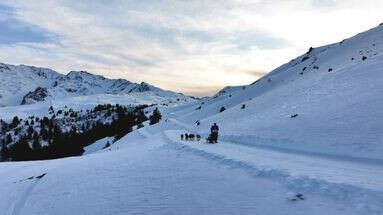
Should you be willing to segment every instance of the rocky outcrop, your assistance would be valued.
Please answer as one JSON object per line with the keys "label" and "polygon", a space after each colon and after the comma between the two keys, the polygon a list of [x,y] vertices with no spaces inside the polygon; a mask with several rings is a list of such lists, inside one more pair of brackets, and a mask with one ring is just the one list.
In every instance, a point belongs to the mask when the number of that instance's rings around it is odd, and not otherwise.
{"label": "rocky outcrop", "polygon": [[22,100],[21,105],[29,104],[33,104],[33,103],[45,101],[45,99],[48,95],[48,93],[47,88],[38,87],[33,91],[28,93],[24,96]]}

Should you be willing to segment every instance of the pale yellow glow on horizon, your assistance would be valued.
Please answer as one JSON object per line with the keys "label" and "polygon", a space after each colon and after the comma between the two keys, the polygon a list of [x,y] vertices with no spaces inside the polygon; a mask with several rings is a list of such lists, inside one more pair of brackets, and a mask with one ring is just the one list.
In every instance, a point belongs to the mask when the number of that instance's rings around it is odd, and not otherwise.
{"label": "pale yellow glow on horizon", "polygon": [[[245,85],[253,82],[266,73],[306,52],[308,48],[334,43],[376,26],[383,21],[383,1],[375,0],[358,1],[354,0],[337,1],[333,0],[293,0],[289,1],[279,0],[249,0],[239,1],[235,0],[207,2],[201,0],[176,2],[169,0],[151,5],[150,12],[145,9],[127,10],[130,5],[122,2],[118,9],[106,4],[103,9],[114,9],[114,16],[102,17],[91,9],[83,11],[75,9],[56,1],[38,3],[19,0],[5,0],[5,4],[17,8],[15,15],[20,20],[40,27],[59,36],[59,43],[21,43],[10,45],[0,45],[0,62],[15,64],[26,64],[51,68],[63,73],[73,70],[84,70],[111,78],[122,78],[135,82],[146,82],[162,88],[198,96],[211,95],[228,85]],[[37,12],[45,16],[36,16]],[[102,18],[102,22],[97,18]]]}

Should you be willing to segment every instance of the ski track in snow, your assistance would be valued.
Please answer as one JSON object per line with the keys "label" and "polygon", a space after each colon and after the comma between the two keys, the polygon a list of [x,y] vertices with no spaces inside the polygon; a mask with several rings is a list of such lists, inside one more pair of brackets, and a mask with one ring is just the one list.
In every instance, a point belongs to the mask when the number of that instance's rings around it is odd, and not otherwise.
{"label": "ski track in snow", "polygon": [[283,175],[287,174],[293,177],[300,177],[304,176],[313,179],[321,179],[332,183],[341,184],[345,184],[358,187],[365,189],[371,189],[383,192],[383,180],[375,175],[383,176],[383,169],[382,165],[365,162],[354,162],[341,159],[328,158],[317,155],[313,156],[302,154],[291,153],[270,149],[258,148],[260,147],[242,145],[239,141],[238,143],[230,142],[224,142],[224,144],[218,144],[213,147],[208,144],[203,144],[203,142],[193,142],[179,141],[179,134],[187,132],[195,132],[193,127],[189,126],[174,119],[170,119],[171,122],[188,131],[166,131],[165,133],[169,140],[178,144],[183,144],[191,148],[208,154],[213,156],[224,157],[228,159],[239,161],[243,161],[253,166],[257,166],[261,169],[276,170]]}
{"label": "ski track in snow", "polygon": [[20,198],[15,204],[11,215],[19,215],[28,199],[28,198],[38,183],[39,181],[39,179],[36,179],[36,180],[32,182],[32,184],[27,187],[27,188],[21,196]]}
{"label": "ski track in snow", "polygon": [[[179,126],[170,122],[159,125],[165,127],[156,131],[156,126],[146,127],[133,132],[111,146],[107,151],[78,157],[37,162],[30,162],[12,163],[5,166],[5,173],[11,169],[16,171],[27,168],[25,175],[29,175],[28,171],[36,172],[49,171],[50,176],[37,186],[38,180],[24,190],[20,190],[13,207],[8,214],[13,215],[32,214],[48,214],[63,215],[68,213],[86,215],[113,214],[273,214],[290,215],[323,214],[324,209],[329,214],[380,214],[381,208],[381,197],[367,192],[360,193],[361,197],[348,194],[350,187],[335,190],[339,195],[327,195],[323,192],[316,192],[317,187],[313,186],[309,189],[303,189],[306,179],[301,181],[291,180],[292,186],[282,183],[279,170],[270,168],[265,170],[263,175],[257,170],[258,164],[253,165],[240,160],[236,155],[246,155],[243,147],[227,143],[214,145],[179,141],[179,133],[185,131]],[[3,186],[9,183],[16,187],[17,184],[0,180],[2,185],[1,192],[10,192],[13,187]],[[303,192],[305,200],[291,201],[291,196],[298,192]],[[14,175],[12,180],[17,179],[21,176]],[[230,149],[232,154],[223,154]],[[241,158],[253,161],[247,156]],[[327,185],[321,181],[320,186]],[[250,153],[257,151],[255,147]],[[336,189],[336,185],[328,189]],[[338,196],[347,193],[342,198]],[[298,161],[297,166],[303,164]]]}
{"label": "ski track in snow", "polygon": [[213,156],[223,157],[229,160],[242,161],[254,166],[258,166],[259,169],[268,170],[278,170],[282,175],[287,174],[292,177],[300,177],[304,176],[309,178],[322,180],[340,184],[342,183],[367,189],[371,189],[381,191],[383,192],[383,180],[376,178],[376,175],[383,175],[383,170],[382,166],[374,165],[330,159],[285,153],[276,151],[262,149],[254,147],[249,147],[222,141],[213,147],[209,144],[194,142],[183,142],[175,140],[182,131],[176,131],[169,139],[179,144],[185,145],[193,149],[201,151]]}

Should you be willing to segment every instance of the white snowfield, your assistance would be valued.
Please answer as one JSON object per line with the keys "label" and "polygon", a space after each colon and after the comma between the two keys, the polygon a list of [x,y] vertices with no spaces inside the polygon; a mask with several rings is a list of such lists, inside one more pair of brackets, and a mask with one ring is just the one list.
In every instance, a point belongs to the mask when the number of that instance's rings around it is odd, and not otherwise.
{"label": "white snowfield", "polygon": [[[160,108],[163,118],[159,124],[135,130],[104,150],[106,139],[100,140],[86,148],[85,156],[45,161],[0,163],[0,214],[10,215],[37,214],[92,214],[284,214],[326,214],[330,215],[355,214],[378,215],[383,214],[383,101],[383,25],[373,29],[339,43],[317,48],[278,68],[251,85],[226,88],[210,98],[172,102],[168,102]],[[53,102],[59,107],[69,103],[72,108],[82,108],[104,102],[130,104],[135,98],[119,95],[100,94],[96,96],[75,97]],[[46,113],[49,102],[25,106],[0,108],[0,113],[9,116],[13,114]],[[217,122],[220,128],[219,144],[205,144],[205,139],[213,122]],[[202,141],[180,141],[180,135],[187,132],[203,135]],[[160,102],[164,101],[151,94],[139,98],[137,104],[156,99]]]}
{"label": "white snowfield", "polygon": [[[354,162],[316,157],[302,156],[223,142],[213,145],[202,142],[180,141],[179,135],[187,131],[169,120],[156,126],[136,130],[108,148],[98,153],[77,157],[47,161],[0,163],[0,174],[7,177],[0,177],[0,188],[1,194],[0,209],[5,215],[29,214],[175,214],[324,214],[382,214],[383,186],[382,178],[383,167],[379,165]],[[296,198],[297,193],[303,194],[303,200]]]}

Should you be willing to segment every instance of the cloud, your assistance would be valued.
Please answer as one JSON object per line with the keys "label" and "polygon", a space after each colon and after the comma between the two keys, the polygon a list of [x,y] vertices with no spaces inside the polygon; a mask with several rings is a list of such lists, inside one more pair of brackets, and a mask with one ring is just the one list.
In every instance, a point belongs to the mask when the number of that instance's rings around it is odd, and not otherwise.
{"label": "cloud", "polygon": [[[14,26],[23,26],[3,35],[3,43],[0,35],[0,60],[7,63],[26,64],[49,67],[64,72],[72,70],[88,70],[94,73],[114,78],[124,78],[137,82],[145,81],[167,89],[200,95],[211,94],[227,85],[238,85],[247,84],[262,76],[264,71],[270,71],[307,50],[310,46],[318,46],[338,41],[377,25],[383,17],[380,12],[383,7],[383,2],[376,0],[366,0],[362,4],[355,0],[340,1],[330,0],[218,0],[214,1],[196,0],[185,1],[159,0],[140,1],[136,0],[86,0],[82,1],[68,0],[64,1],[56,0],[36,2],[32,0],[4,0],[0,6],[0,23],[6,30]],[[1,20],[13,20],[3,25]]]}
{"label": "cloud", "polygon": [[6,44],[11,45],[17,43],[26,43],[30,42],[37,43],[45,43],[53,40],[55,35],[50,34],[37,26],[38,25],[33,25],[22,21],[15,18],[15,15],[13,9],[7,6],[0,4],[0,23],[1,29],[0,40],[0,44]]}

